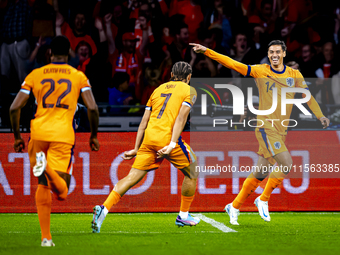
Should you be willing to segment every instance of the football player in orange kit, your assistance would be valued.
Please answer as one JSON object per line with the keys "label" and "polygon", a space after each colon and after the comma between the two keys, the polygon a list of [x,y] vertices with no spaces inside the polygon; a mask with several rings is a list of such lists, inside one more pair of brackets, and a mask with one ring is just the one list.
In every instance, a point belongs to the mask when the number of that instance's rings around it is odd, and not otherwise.
{"label": "football player in orange kit", "polygon": [[[268,202],[271,194],[274,189],[281,184],[286,175],[291,169],[293,163],[292,158],[285,145],[287,130],[281,123],[284,119],[289,119],[292,109],[292,104],[286,106],[286,115],[281,115],[281,89],[289,87],[308,88],[300,72],[289,67],[283,64],[283,59],[286,55],[286,46],[283,41],[275,40],[268,44],[268,57],[271,64],[251,65],[253,66],[243,64],[223,55],[217,53],[201,45],[192,43],[193,49],[196,53],[201,53],[229,68],[234,70],[245,76],[250,76],[254,77],[259,91],[259,110],[266,110],[271,108],[273,99],[273,89],[276,88],[278,93],[277,109],[271,114],[257,116],[259,126],[263,123],[261,127],[257,127],[255,132],[259,145],[259,158],[256,171],[250,174],[244,182],[241,190],[232,203],[226,205],[225,209],[230,217],[230,223],[234,225],[239,225],[237,222],[240,208],[248,196],[253,193],[262,181],[267,177],[269,173],[268,169],[277,162],[278,166],[269,176],[268,181],[262,194],[255,199],[254,203],[257,207],[261,218],[266,221],[270,221],[270,217],[268,207]],[[324,128],[329,127],[329,119],[324,116],[318,104],[312,96],[307,103],[309,107],[321,122]],[[290,99],[294,98],[294,93],[290,92],[285,96]]]}
{"label": "football player in orange kit", "polygon": [[70,44],[67,38],[63,36],[58,36],[51,41],[51,59],[52,63],[40,68],[34,70],[27,76],[10,108],[10,116],[15,139],[14,148],[16,152],[22,152],[25,147],[25,143],[20,134],[20,113],[29,98],[31,91],[36,99],[37,110],[35,115],[31,122],[31,134],[28,145],[28,152],[33,173],[39,180],[39,182],[35,197],[41,231],[41,246],[55,246],[50,232],[51,190],[56,194],[58,200],[65,200],[67,196],[73,167],[72,158],[75,141],[74,120],[74,115],[77,107],[77,103],[80,93],[88,110],[88,116],[91,128],[90,145],[91,149],[95,151],[99,151],[99,144],[97,138],[97,133],[99,117],[98,109],[95,101],[87,78],[83,73],[68,65],[67,63]]}
{"label": "football player in orange kit", "polygon": [[92,225],[93,233],[99,233],[103,222],[107,214],[113,205],[117,204],[120,199],[125,193],[142,179],[149,171],[157,169],[165,158],[177,168],[181,170],[185,176],[183,181],[180,212],[175,223],[179,226],[190,226],[199,224],[199,219],[191,216],[188,212],[191,204],[194,198],[196,188],[197,178],[195,171],[196,161],[196,156],[188,144],[184,142],[180,136],[188,117],[190,110],[196,99],[196,90],[188,85],[191,78],[192,70],[191,66],[185,62],[178,62],[173,65],[170,81],[159,86],[152,94],[147,102],[145,112],[138,130],[134,149],[124,153],[124,159],[131,159],[136,156],[135,161],[128,175],[117,183],[103,205],[98,205],[94,207],[94,211]]}

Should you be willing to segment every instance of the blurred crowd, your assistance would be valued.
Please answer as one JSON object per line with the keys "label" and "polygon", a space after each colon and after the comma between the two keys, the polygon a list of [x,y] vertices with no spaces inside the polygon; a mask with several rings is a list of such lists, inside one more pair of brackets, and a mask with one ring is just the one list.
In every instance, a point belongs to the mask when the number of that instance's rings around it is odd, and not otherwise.
{"label": "blurred crowd", "polygon": [[[274,39],[285,40],[288,49],[285,61],[294,68],[299,69],[304,77],[313,79],[309,82],[310,90],[320,104],[340,104],[340,66],[339,59],[340,1],[294,0],[0,0],[1,53],[1,62],[0,97],[3,117],[7,110],[10,102],[28,73],[50,62],[49,44],[55,35],[64,35],[70,40],[71,46],[69,64],[85,73],[90,81],[96,101],[110,105],[145,105],[149,97],[157,86],[169,80],[172,64],[178,61],[187,61],[193,68],[193,77],[226,77],[226,81],[243,89],[241,75],[224,67],[201,54],[194,53],[191,49],[190,42],[198,43],[246,64],[269,63],[267,57],[267,44]],[[122,107],[110,109],[112,114],[137,110]],[[339,79],[328,79],[332,77]]]}

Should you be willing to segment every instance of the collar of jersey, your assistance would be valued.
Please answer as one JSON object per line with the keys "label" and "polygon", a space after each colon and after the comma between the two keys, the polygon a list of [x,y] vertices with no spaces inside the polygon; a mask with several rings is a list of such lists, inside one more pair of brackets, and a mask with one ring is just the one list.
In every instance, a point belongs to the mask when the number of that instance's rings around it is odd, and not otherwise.
{"label": "collar of jersey", "polygon": [[283,71],[280,72],[273,69],[271,65],[270,64],[271,71],[273,71],[275,73],[279,74],[283,74],[284,73],[286,69],[286,65],[284,65],[284,67]]}
{"label": "collar of jersey", "polygon": [[50,62],[53,64],[66,64],[66,62]]}

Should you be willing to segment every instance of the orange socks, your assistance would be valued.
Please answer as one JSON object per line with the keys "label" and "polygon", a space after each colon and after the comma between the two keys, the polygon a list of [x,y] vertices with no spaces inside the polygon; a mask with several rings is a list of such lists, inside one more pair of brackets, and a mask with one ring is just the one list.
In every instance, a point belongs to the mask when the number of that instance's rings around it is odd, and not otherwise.
{"label": "orange socks", "polygon": [[183,212],[188,212],[190,208],[192,202],[194,198],[194,194],[193,196],[185,196],[181,195],[181,202],[180,211]]}
{"label": "orange socks", "polygon": [[280,185],[284,179],[285,175],[283,173],[279,172],[272,172],[269,177],[268,180],[268,181],[263,192],[260,197],[260,200],[265,201],[269,201],[270,196],[274,189]]}
{"label": "orange socks", "polygon": [[116,191],[112,190],[105,202],[102,204],[108,209],[106,210],[110,211],[111,207],[119,202],[121,198],[120,193],[119,195]]}
{"label": "orange socks", "polygon": [[261,182],[261,181],[255,178],[253,174],[254,173],[251,173],[244,182],[241,190],[237,196],[234,200],[232,204],[232,206],[236,209],[240,209],[240,208],[247,198],[250,195],[254,192]]}
{"label": "orange socks", "polygon": [[35,196],[38,215],[41,231],[41,240],[43,240],[43,238],[47,238],[48,240],[52,239],[50,231],[50,223],[51,203],[52,200],[50,190],[47,186],[42,185],[38,185],[38,188],[36,192],[36,196]]}
{"label": "orange socks", "polygon": [[58,196],[58,200],[65,200],[67,196],[68,192],[67,184],[66,183],[64,179],[60,177],[58,173],[52,169],[49,168],[47,164],[45,172],[48,178],[49,184],[54,192],[56,192]]}

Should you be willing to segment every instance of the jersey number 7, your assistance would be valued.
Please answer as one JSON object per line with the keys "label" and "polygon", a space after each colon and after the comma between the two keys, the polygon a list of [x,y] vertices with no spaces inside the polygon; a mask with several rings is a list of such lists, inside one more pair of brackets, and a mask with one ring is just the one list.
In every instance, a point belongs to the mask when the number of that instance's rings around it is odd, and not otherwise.
{"label": "jersey number 7", "polygon": [[[69,107],[69,105],[63,104],[61,104],[61,100],[68,94],[72,91],[71,90],[72,84],[70,80],[66,79],[61,79],[56,82],[59,84],[65,83],[67,84],[67,88],[58,98],[56,103],[56,107],[61,108],[68,109]],[[43,79],[41,82],[42,86],[43,85],[46,83],[50,83],[50,88],[43,97],[42,104],[43,104],[43,108],[53,108],[54,106],[54,104],[50,104],[46,103],[46,99],[54,92],[55,88],[55,81],[52,79]]]}
{"label": "jersey number 7", "polygon": [[161,118],[163,114],[167,104],[172,94],[173,93],[163,94],[162,92],[161,97],[166,97],[166,98],[162,107],[157,117],[157,119],[160,119]]}

